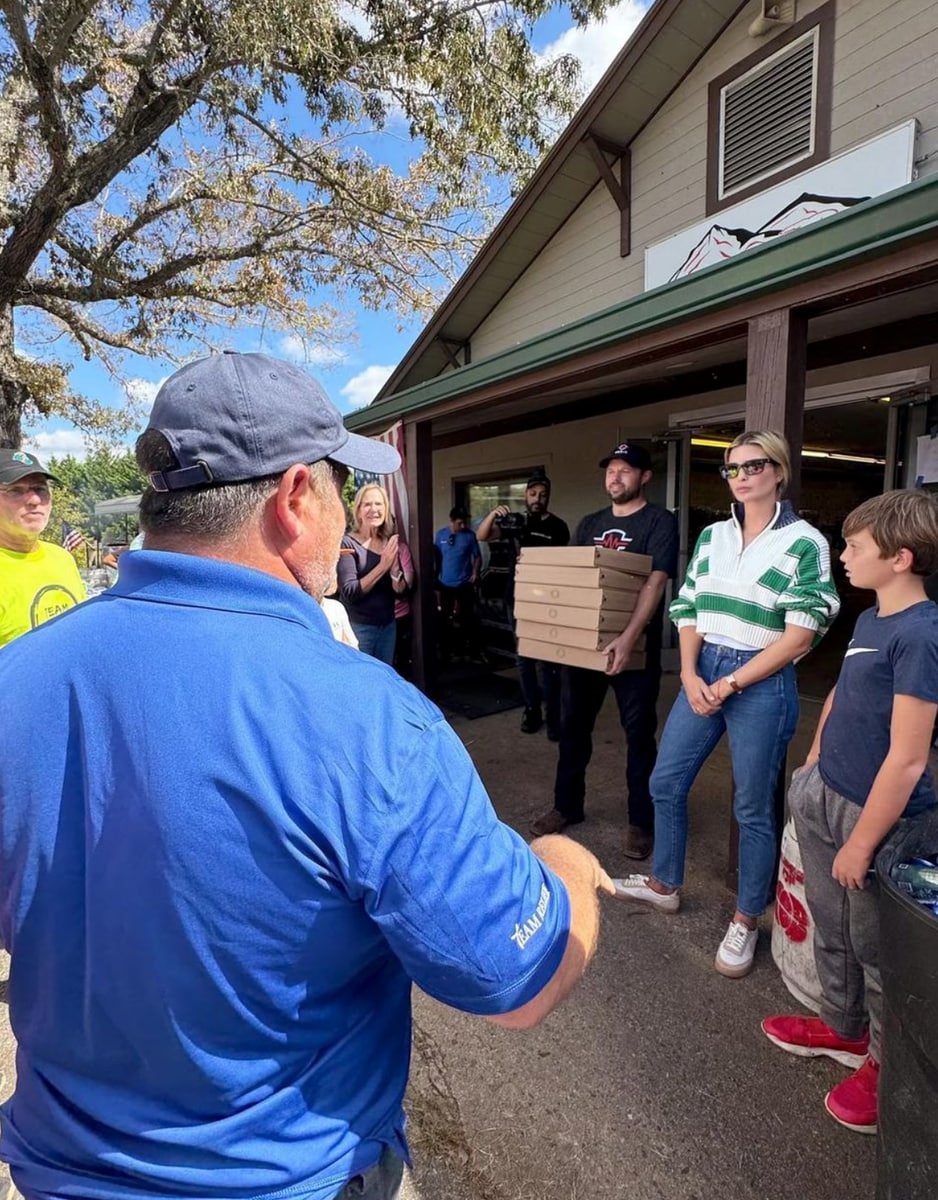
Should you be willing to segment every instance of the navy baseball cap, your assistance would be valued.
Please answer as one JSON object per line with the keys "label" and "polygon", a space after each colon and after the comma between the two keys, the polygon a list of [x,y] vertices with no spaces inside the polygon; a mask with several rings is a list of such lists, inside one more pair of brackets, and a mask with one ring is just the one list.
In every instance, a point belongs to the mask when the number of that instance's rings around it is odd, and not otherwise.
{"label": "navy baseball cap", "polygon": [[644,471],[651,470],[652,466],[650,455],[645,449],[635,444],[624,442],[615,447],[608,455],[601,460],[599,464],[600,468],[606,468],[613,459],[620,459],[639,470]]}
{"label": "navy baseball cap", "polygon": [[395,472],[402,463],[394,447],[347,431],[340,414],[318,383],[300,367],[264,354],[225,352],[187,364],[166,380],[155,398],[147,429],[159,431],[169,443],[179,463],[178,469],[150,473],[150,485],[158,492],[216,484],[242,482],[282,473],[294,464],[330,460],[354,469],[381,475]]}
{"label": "navy baseball cap", "polygon": [[54,475],[43,466],[36,456],[24,451],[5,449],[0,449],[0,485],[11,484],[32,474],[39,474],[56,482],[60,482]]}

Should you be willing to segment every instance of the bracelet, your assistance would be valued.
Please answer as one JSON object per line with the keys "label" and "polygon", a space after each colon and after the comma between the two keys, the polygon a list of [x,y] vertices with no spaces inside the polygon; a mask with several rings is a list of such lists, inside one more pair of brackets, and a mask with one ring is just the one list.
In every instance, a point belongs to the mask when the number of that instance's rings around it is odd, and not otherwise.
{"label": "bracelet", "polygon": [[726,681],[729,685],[734,693],[740,693],[743,689],[737,682],[734,674],[731,674],[725,677]]}

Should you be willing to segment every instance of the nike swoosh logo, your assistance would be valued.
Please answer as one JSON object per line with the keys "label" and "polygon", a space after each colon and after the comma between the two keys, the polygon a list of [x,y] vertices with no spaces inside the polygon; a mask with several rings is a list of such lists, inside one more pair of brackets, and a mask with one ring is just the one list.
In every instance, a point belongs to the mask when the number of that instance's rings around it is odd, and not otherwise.
{"label": "nike swoosh logo", "polygon": [[878,648],[866,648],[858,647],[856,648],[849,648],[845,653],[845,658],[853,655],[867,653],[876,653]]}

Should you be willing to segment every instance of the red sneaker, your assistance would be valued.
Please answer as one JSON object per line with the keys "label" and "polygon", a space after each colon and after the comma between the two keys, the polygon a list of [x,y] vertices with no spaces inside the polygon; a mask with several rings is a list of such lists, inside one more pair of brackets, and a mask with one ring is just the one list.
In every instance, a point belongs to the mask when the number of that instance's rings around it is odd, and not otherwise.
{"label": "red sneaker", "polygon": [[773,1043],[789,1053],[805,1057],[827,1056],[846,1066],[856,1068],[861,1066],[867,1059],[869,1044],[868,1033],[858,1040],[844,1039],[818,1017],[774,1016],[761,1021],[761,1029]]}
{"label": "red sneaker", "polygon": [[879,1064],[869,1056],[862,1066],[852,1075],[835,1086],[827,1095],[824,1102],[827,1112],[842,1125],[856,1132],[867,1134],[875,1134],[877,1130]]}

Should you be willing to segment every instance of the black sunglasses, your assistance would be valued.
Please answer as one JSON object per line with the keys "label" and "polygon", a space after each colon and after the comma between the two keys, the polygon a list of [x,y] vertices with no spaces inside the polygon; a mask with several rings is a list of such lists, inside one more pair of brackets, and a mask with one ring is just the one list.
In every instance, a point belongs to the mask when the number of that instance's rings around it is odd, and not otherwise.
{"label": "black sunglasses", "polygon": [[448,544],[451,548],[455,543],[455,534],[451,533],[448,537]]}
{"label": "black sunglasses", "polygon": [[728,464],[719,466],[719,474],[725,481],[734,480],[738,477],[741,471],[747,477],[762,473],[767,465],[779,466],[777,462],[767,457],[763,457],[746,461],[740,464]]}

